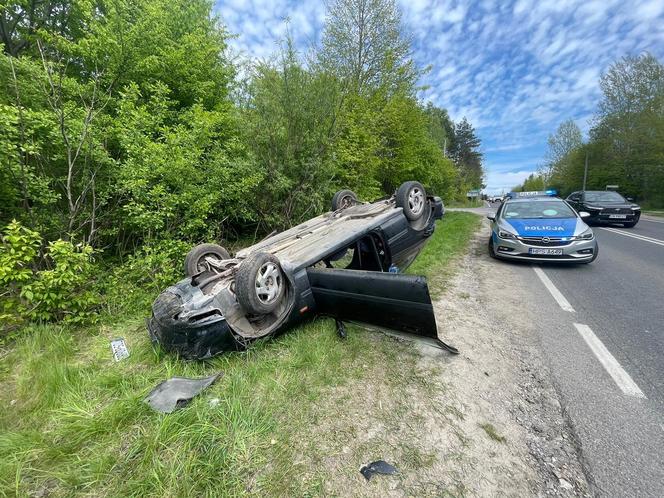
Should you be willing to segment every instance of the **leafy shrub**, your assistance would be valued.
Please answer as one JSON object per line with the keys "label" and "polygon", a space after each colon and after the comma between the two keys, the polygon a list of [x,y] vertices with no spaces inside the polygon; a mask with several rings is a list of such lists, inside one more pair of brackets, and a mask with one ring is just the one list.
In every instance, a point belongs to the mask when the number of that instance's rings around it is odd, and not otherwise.
{"label": "leafy shrub", "polygon": [[191,248],[191,244],[176,240],[166,240],[157,242],[147,243],[139,251],[132,255],[122,264],[113,268],[101,286],[105,299],[106,309],[110,314],[138,310],[147,309],[158,293],[167,287],[184,278],[183,264],[186,253]]}
{"label": "leafy shrub", "polygon": [[98,296],[92,291],[94,263],[92,259],[94,251],[91,247],[83,244],[75,245],[67,241],[59,240],[48,242],[46,252],[40,258],[40,249],[42,242],[40,234],[23,226],[14,220],[5,229],[0,247],[0,320],[5,334],[26,321],[52,321],[59,320],[76,323],[95,321],[96,317],[96,308],[99,303]]}

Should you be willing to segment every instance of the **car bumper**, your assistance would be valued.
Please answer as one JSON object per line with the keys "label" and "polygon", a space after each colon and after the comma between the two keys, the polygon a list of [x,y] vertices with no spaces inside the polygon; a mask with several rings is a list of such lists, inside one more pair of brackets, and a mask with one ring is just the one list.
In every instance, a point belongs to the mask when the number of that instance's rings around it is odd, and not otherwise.
{"label": "car bumper", "polygon": [[635,213],[624,214],[625,218],[611,218],[611,213],[594,213],[584,221],[594,224],[603,224],[605,225],[616,224],[633,223],[638,221],[640,217],[640,212],[633,212]]}
{"label": "car bumper", "polygon": [[[544,246],[527,244],[519,240],[511,239],[501,239],[494,232],[493,237],[494,254],[499,258],[503,259],[527,261],[542,261],[568,263],[573,263],[593,260],[597,252],[597,239],[577,241],[573,241],[568,244],[562,245],[550,245]],[[552,255],[532,254],[531,249],[558,249],[562,250],[562,254],[558,255]]]}
{"label": "car bumper", "polygon": [[219,315],[211,315],[201,319],[193,320],[180,318],[184,309],[182,300],[175,287],[171,287],[159,295],[153,306],[152,315],[147,324],[150,337],[153,342],[157,343],[167,351],[176,353],[186,359],[205,359],[220,353],[242,350],[245,346],[233,332],[223,316]]}

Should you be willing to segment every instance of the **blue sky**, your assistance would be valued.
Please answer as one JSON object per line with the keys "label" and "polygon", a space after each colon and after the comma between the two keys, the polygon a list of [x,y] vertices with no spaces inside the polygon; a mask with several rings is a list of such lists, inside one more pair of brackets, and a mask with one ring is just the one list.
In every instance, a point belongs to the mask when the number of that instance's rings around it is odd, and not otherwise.
{"label": "blue sky", "polygon": [[[612,62],[625,55],[648,51],[664,62],[664,0],[624,1],[617,0],[555,1],[534,1],[530,0],[457,2],[446,0],[398,0],[403,16],[404,32],[413,35],[413,58],[423,67],[432,64],[432,69],[420,82],[429,88],[420,93],[420,98],[447,109],[456,121],[466,116],[475,127],[483,143],[484,162],[489,193],[495,193],[519,183],[542,163],[548,135],[563,121],[572,118],[586,134],[600,95],[598,79]],[[267,0],[230,0],[217,3],[217,10],[230,32],[237,36],[230,42],[234,51],[244,57],[266,58],[275,52],[287,29],[287,22],[298,47],[304,51],[319,42],[325,19],[325,1]]]}

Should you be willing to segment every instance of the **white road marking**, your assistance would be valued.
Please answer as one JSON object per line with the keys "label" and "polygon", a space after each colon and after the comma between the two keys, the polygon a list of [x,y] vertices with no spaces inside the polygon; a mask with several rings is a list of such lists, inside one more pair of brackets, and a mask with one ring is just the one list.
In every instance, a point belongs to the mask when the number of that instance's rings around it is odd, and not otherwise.
{"label": "white road marking", "polygon": [[573,313],[575,312],[574,308],[571,305],[558,289],[555,286],[549,278],[545,273],[540,267],[534,266],[533,268],[535,272],[544,285],[548,290],[552,296],[563,310]]}
{"label": "white road marking", "polygon": [[612,354],[608,350],[597,336],[593,332],[590,327],[584,324],[573,323],[582,337],[603,366],[619,387],[626,395],[642,398],[647,398],[641,390]]}
{"label": "white road marking", "polygon": [[617,229],[615,228],[601,227],[602,230],[609,231],[613,233],[617,233],[629,237],[659,245],[664,246],[664,240],[657,239],[633,233],[629,233],[623,230]]}
{"label": "white road marking", "polygon": [[645,221],[653,223],[657,223],[664,224],[664,220],[656,220],[648,217],[648,218],[642,216],[640,219],[640,221]]}

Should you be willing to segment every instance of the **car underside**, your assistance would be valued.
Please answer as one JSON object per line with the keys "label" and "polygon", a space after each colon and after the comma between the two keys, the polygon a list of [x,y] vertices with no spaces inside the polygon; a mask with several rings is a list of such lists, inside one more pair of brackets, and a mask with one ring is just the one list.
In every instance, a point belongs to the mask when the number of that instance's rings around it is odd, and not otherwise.
{"label": "car underside", "polygon": [[155,301],[148,327],[152,340],[188,359],[202,359],[224,352],[246,349],[256,339],[272,336],[316,314],[367,323],[428,338],[441,347],[446,347],[438,338],[433,310],[425,277],[400,274],[415,258],[435,229],[435,221],[444,215],[441,199],[426,195],[423,187],[418,182],[406,182],[393,196],[370,203],[360,203],[351,191],[340,191],[333,200],[333,210],[241,250],[232,258],[225,249],[213,244],[205,244],[192,249],[185,262],[187,277],[161,293]]}

